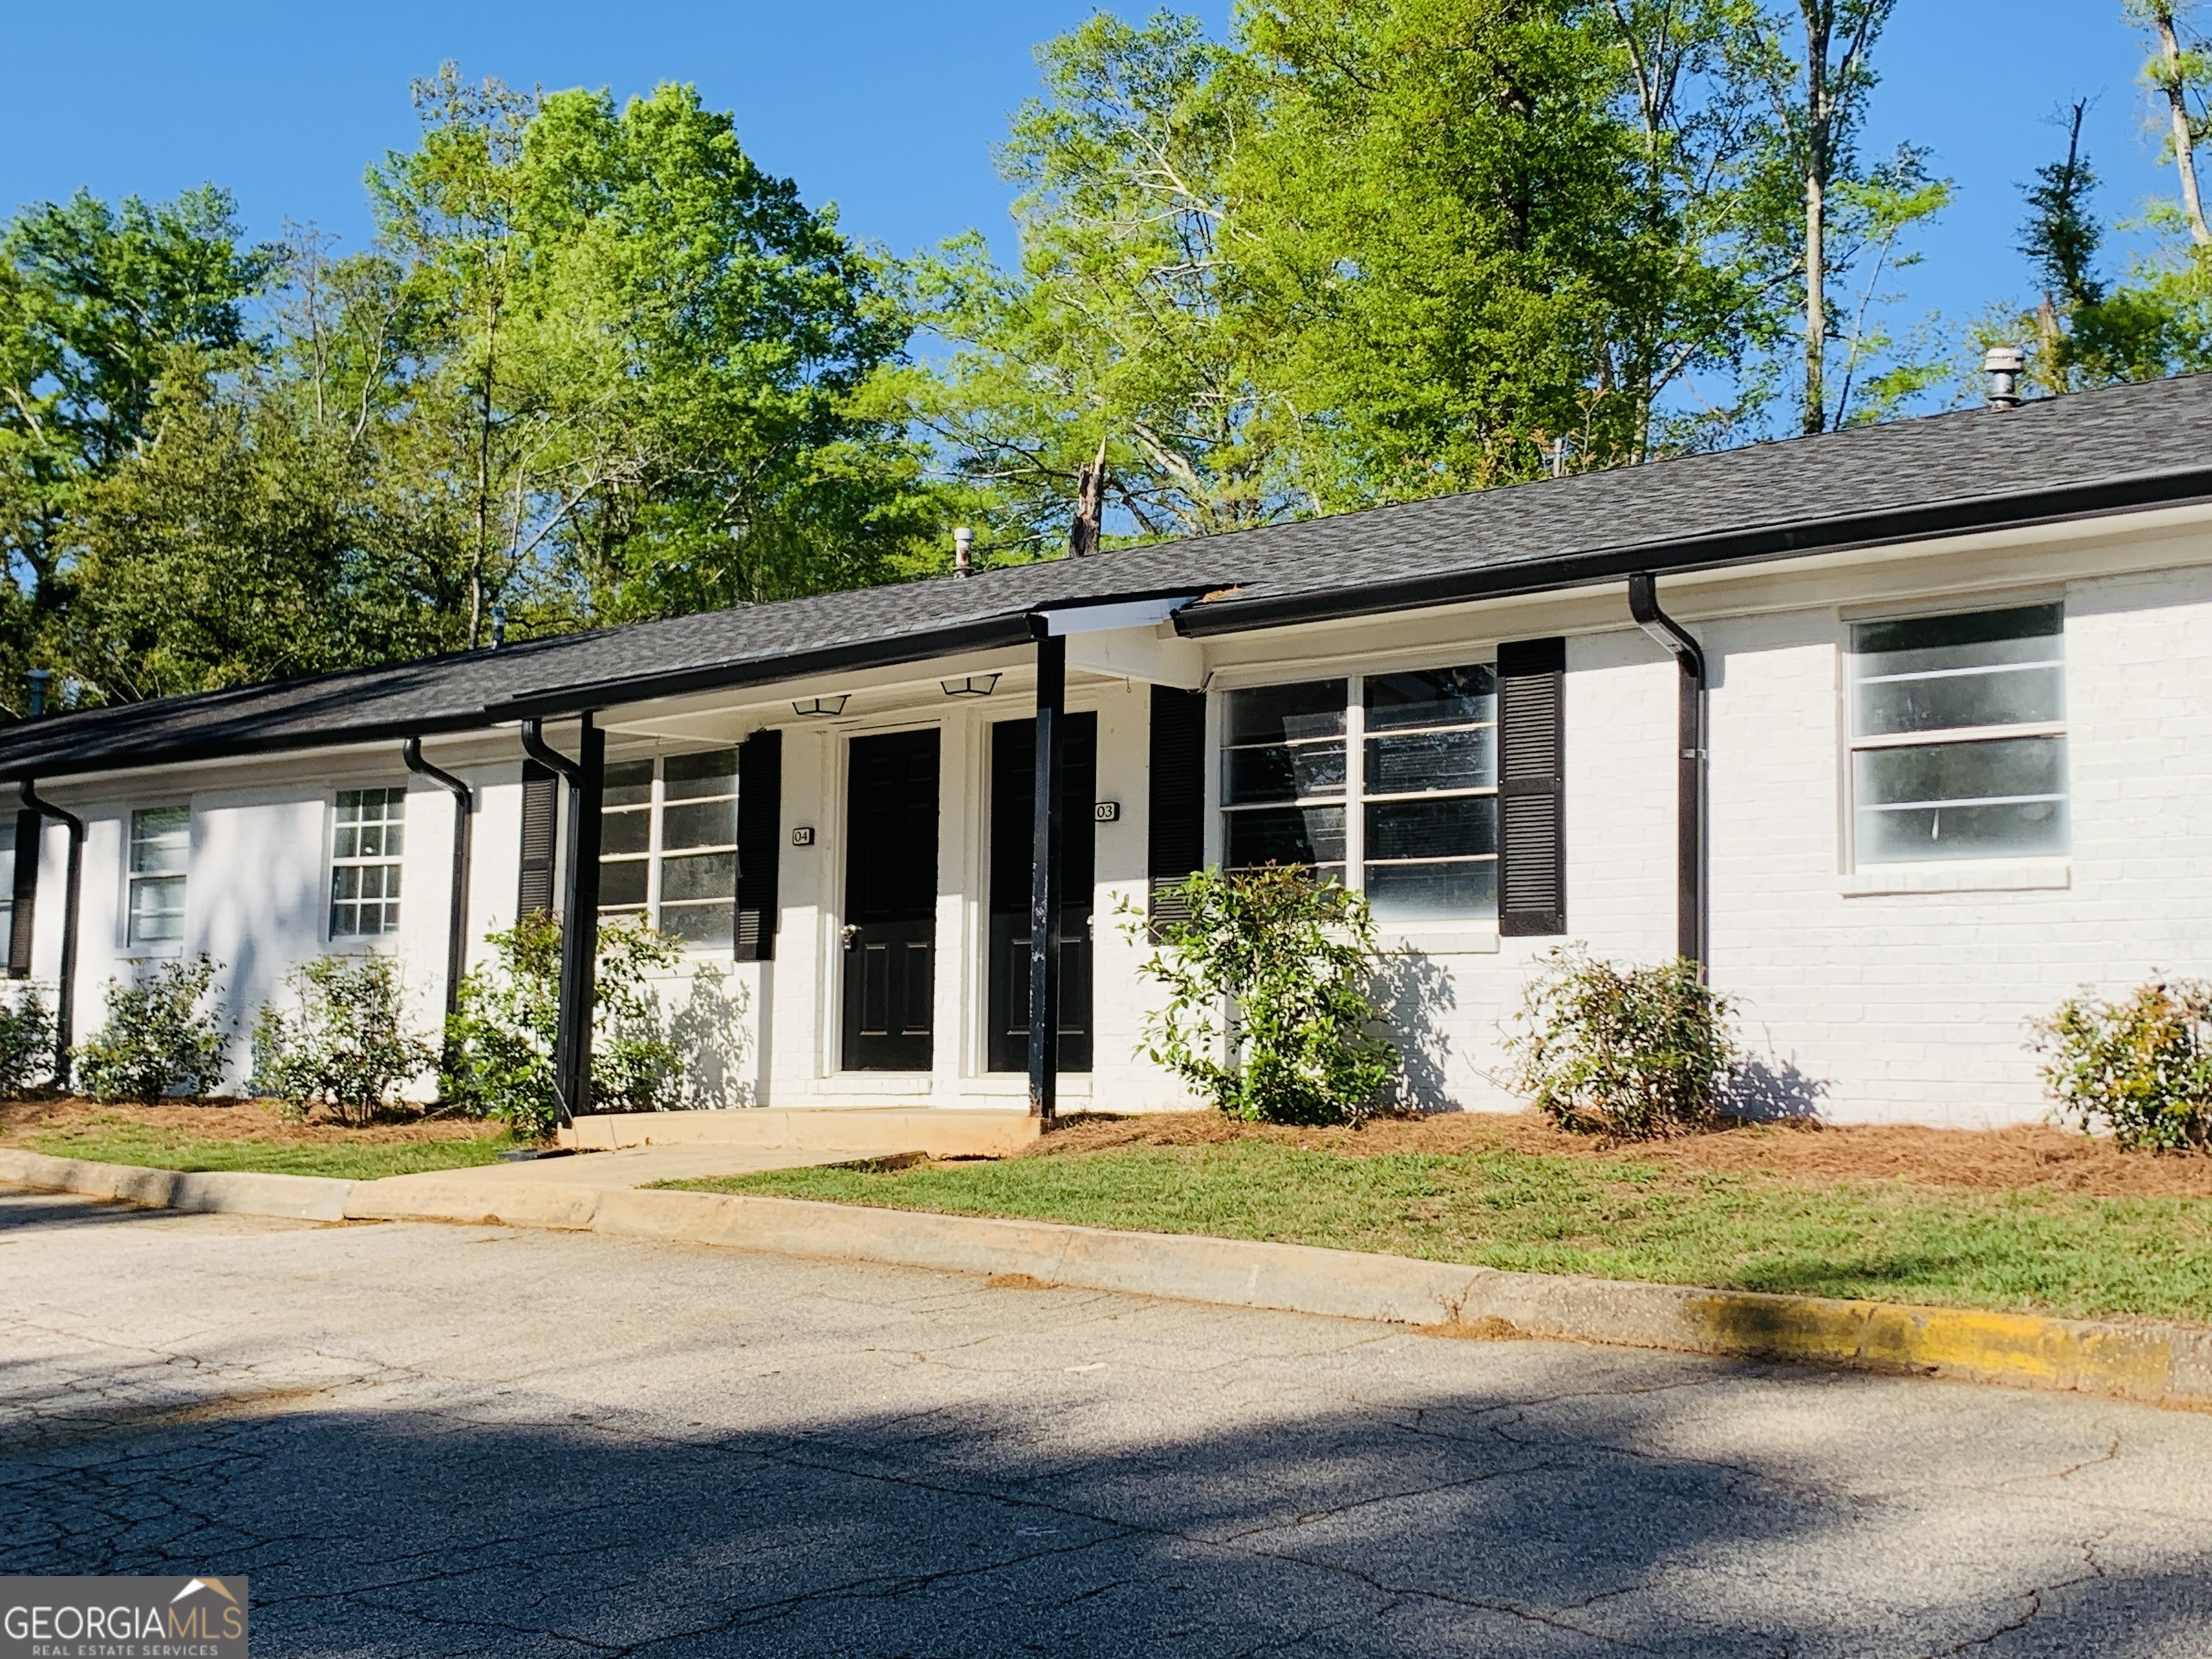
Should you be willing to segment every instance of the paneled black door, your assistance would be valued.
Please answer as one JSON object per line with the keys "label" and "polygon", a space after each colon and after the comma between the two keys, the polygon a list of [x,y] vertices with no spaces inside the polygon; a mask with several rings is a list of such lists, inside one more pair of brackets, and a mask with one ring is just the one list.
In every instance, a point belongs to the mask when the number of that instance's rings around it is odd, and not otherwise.
{"label": "paneled black door", "polygon": [[938,864],[939,733],[932,730],[854,738],[850,744],[849,815],[843,944],[842,1067],[853,1071],[928,1071],[933,1057],[933,946]]}
{"label": "paneled black door", "polygon": [[[992,732],[988,1066],[994,1071],[1024,1071],[1027,1066],[1030,1008],[1030,911],[1036,744],[1033,720],[994,723]],[[1097,716],[1085,712],[1066,718],[1062,781],[1063,842],[1059,1070],[1085,1073],[1092,1069],[1092,907],[1094,885]]]}

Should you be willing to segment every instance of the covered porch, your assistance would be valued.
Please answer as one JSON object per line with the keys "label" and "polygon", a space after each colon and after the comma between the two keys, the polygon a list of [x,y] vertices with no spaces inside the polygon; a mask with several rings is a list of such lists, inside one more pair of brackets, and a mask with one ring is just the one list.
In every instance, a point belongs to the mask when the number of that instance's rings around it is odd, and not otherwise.
{"label": "covered porch", "polygon": [[719,902],[748,1016],[744,1098],[769,1112],[699,1114],[686,1134],[751,1141],[773,1121],[820,1111],[841,1146],[877,1127],[907,1146],[968,1150],[896,1121],[925,1111],[940,1129],[975,1114],[973,1151],[997,1151],[1014,1125],[1110,1097],[1121,1108],[1187,1104],[1176,1082],[1137,1057],[1144,917],[1153,883],[1195,869],[1203,857],[1203,706],[1200,646],[1176,635],[1168,619],[1198,595],[1186,591],[1033,609],[1018,620],[1022,638],[912,641],[898,659],[829,661],[767,679],[735,663],[677,686],[602,684],[513,709],[526,753],[561,781],[554,908],[572,924],[563,933],[557,1073],[562,1139],[573,1146],[624,1144],[611,1116],[594,1113],[589,1091],[593,973],[599,927],[633,915],[681,935]]}

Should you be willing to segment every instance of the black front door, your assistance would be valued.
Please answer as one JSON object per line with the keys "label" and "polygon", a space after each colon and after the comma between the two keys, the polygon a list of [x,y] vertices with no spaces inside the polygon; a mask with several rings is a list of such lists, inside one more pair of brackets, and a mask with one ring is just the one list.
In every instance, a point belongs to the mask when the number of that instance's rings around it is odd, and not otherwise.
{"label": "black front door", "polygon": [[[990,930],[988,1065],[994,1071],[1024,1071],[1027,1066],[1030,1009],[1030,951],[1036,743],[1033,720],[994,723],[992,734]],[[1087,712],[1066,717],[1062,781],[1063,843],[1059,1063],[1061,1072],[1088,1073],[1092,1067],[1091,918],[1094,878],[1097,716]]]}
{"label": "black front door", "polygon": [[850,744],[849,820],[843,942],[842,1068],[852,1071],[926,1072],[931,1068],[940,736],[932,730],[854,738]]}

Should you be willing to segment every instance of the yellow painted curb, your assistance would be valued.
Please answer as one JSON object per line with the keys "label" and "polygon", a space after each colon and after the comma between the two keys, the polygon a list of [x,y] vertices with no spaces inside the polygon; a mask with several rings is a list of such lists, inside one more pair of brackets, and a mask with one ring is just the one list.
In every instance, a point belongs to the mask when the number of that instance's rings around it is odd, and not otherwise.
{"label": "yellow painted curb", "polygon": [[1013,1282],[1376,1321],[1478,1338],[1530,1337],[1975,1380],[2018,1388],[2091,1393],[2172,1408],[2212,1411],[2212,1328],[2160,1322],[2092,1321],[1502,1271],[1407,1258],[1194,1235],[1170,1235],[748,1195],[483,1180],[459,1170],[349,1183],[274,1175],[197,1176],[62,1159],[0,1148],[0,1180],[143,1204],[277,1215],[515,1225],[995,1276]]}

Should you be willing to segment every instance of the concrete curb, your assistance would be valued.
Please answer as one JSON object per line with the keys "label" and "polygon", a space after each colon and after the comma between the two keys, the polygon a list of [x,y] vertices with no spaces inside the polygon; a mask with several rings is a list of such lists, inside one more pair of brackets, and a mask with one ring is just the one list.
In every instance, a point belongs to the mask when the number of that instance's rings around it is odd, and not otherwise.
{"label": "concrete curb", "polygon": [[2212,1329],[2166,1322],[2120,1323],[1527,1273],[1292,1245],[708,1193],[473,1181],[465,1170],[356,1182],[270,1175],[193,1175],[49,1158],[0,1148],[0,1180],[142,1204],[323,1219],[404,1220],[530,1226],[985,1274],[1018,1274],[1042,1285],[1407,1324],[1450,1336],[1541,1338],[1960,1378],[2023,1388],[2092,1393],[2174,1408],[2212,1411]]}
{"label": "concrete curb", "polygon": [[355,1183],[342,1180],[250,1172],[184,1172],[52,1157],[29,1152],[0,1147],[0,1179],[37,1188],[70,1192],[140,1205],[202,1212],[228,1212],[331,1221],[344,1219],[347,1199]]}

